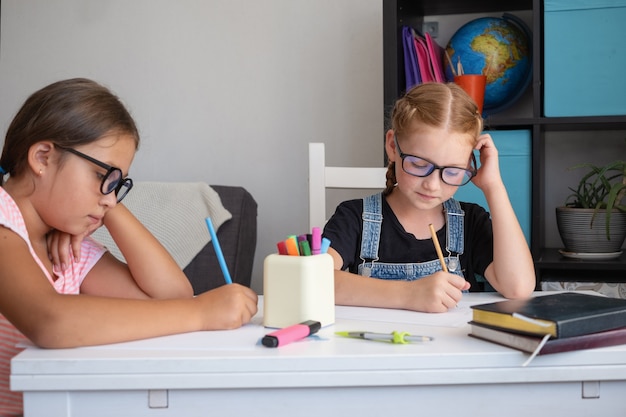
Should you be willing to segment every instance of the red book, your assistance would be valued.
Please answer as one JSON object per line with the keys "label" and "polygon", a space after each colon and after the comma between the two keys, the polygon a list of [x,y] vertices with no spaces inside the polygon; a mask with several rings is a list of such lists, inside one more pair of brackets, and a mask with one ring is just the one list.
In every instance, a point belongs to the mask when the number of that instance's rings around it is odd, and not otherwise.
{"label": "red book", "polygon": [[[616,329],[600,332],[558,339],[549,339],[537,354],[540,355],[571,351],[626,344],[626,327],[621,327]],[[540,344],[543,338],[524,334],[510,332],[472,322],[470,322],[471,328],[470,336],[526,352],[533,353]]]}
{"label": "red book", "polygon": [[513,299],[472,306],[473,312],[473,322],[513,332],[526,333],[538,336],[550,334],[552,338],[566,338],[615,329],[626,325],[626,299],[613,298],[581,293],[565,292],[538,296],[526,299]]}

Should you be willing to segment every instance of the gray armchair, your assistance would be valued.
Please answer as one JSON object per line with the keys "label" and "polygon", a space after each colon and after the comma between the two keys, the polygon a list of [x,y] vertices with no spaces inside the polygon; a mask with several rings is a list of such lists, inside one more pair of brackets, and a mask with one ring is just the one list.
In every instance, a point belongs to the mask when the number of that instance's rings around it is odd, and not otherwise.
{"label": "gray armchair", "polygon": [[[209,241],[209,233],[205,225],[204,219],[207,215],[212,217],[225,260],[230,272],[232,281],[250,287],[257,236],[257,204],[248,191],[238,186],[209,186],[205,183],[199,182],[176,183],[170,182],[137,182],[133,190],[123,202],[126,206],[153,234],[162,243],[185,273],[191,283],[196,295],[225,284],[225,281],[212,242]],[[94,238],[102,243],[120,260],[124,260],[123,255],[106,229],[101,228],[92,234]]]}
{"label": "gray armchair", "polygon": [[[257,238],[257,203],[248,191],[238,186],[228,186],[210,185],[219,195],[223,205],[232,215],[232,219],[227,221],[218,229],[217,234],[227,266],[228,266],[232,281],[249,287],[250,285]],[[212,244],[210,241],[183,270],[193,286],[195,295],[224,285],[224,279]]]}

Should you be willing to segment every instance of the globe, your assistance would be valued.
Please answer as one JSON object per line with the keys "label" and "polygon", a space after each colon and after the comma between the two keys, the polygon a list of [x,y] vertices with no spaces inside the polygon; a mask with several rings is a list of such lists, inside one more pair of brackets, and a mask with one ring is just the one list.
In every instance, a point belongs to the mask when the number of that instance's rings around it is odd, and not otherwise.
{"label": "globe", "polygon": [[525,91],[531,80],[531,42],[530,29],[517,17],[506,13],[503,18],[491,17],[478,18],[467,23],[457,30],[450,40],[446,48],[452,65],[446,65],[446,76],[448,81],[452,81],[454,76],[451,66],[457,72],[458,62],[462,64],[463,74],[486,74],[487,80],[483,109],[484,114],[493,114],[513,104]]}

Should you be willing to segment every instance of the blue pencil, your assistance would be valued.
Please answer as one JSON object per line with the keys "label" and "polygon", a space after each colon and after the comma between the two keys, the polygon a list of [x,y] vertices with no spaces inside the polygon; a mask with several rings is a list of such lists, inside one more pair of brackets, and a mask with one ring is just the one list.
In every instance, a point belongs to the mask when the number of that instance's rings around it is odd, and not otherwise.
{"label": "blue pencil", "polygon": [[205,220],[209,231],[215,252],[217,256],[218,261],[224,276],[224,278],[227,284],[231,284],[232,282],[230,274],[227,266],[214,228],[211,220],[208,216]]}

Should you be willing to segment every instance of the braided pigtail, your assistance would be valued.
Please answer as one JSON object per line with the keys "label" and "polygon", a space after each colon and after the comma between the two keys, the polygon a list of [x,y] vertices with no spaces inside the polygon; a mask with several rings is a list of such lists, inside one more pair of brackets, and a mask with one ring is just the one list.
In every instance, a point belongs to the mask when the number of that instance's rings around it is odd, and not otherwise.
{"label": "braided pigtail", "polygon": [[388,165],[388,167],[386,175],[386,187],[383,193],[384,196],[388,196],[392,192],[395,187],[397,182],[395,172],[395,162],[391,161]]}

